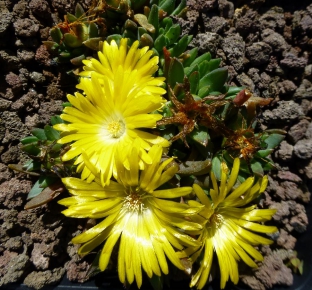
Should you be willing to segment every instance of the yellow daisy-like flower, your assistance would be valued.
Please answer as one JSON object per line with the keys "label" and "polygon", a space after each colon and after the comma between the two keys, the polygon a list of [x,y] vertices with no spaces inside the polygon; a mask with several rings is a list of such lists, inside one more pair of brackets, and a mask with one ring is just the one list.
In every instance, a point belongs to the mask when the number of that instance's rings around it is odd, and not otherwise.
{"label": "yellow daisy-like flower", "polygon": [[[203,226],[184,218],[195,215],[204,207],[199,203],[193,206],[166,199],[184,196],[192,192],[192,187],[186,187],[156,190],[173,177],[178,170],[176,166],[166,168],[173,158],[168,159],[161,163],[162,148],[155,144],[148,153],[152,161],[144,170],[139,172],[138,162],[130,162],[130,170],[123,169],[123,171],[118,173],[118,182],[113,181],[103,188],[99,179],[95,178],[94,182],[88,183],[80,179],[72,178],[65,178],[61,180],[73,196],[62,200],[58,203],[70,207],[62,212],[67,216],[79,218],[91,217],[96,219],[103,218],[97,225],[74,238],[72,242],[76,244],[83,244],[79,250],[79,254],[85,255],[104,242],[99,261],[99,266],[101,271],[105,270],[110,260],[113,249],[118,243],[119,247],[118,256],[118,272],[121,283],[127,282],[131,284],[135,278],[138,288],[142,283],[142,268],[150,278],[154,275],[168,274],[167,257],[178,269],[184,269],[176,251],[190,246],[194,247],[199,245],[198,241],[183,232],[189,230],[193,231],[200,230]],[[132,153],[137,155],[135,146]]]}
{"label": "yellow daisy-like flower", "polygon": [[[198,289],[202,289],[206,283],[209,276],[213,258],[214,250],[218,258],[221,276],[221,288],[223,289],[229,278],[237,285],[239,278],[237,261],[241,259],[250,267],[258,267],[252,258],[262,262],[263,257],[253,246],[261,244],[271,244],[272,241],[253,232],[266,233],[273,233],[277,231],[277,228],[273,226],[266,226],[258,223],[270,220],[276,211],[273,209],[256,209],[256,205],[244,207],[257,197],[265,190],[268,180],[266,176],[254,184],[254,177],[250,177],[241,184],[237,188],[233,189],[237,179],[240,165],[240,161],[237,157],[234,161],[232,172],[227,182],[227,167],[223,166],[220,186],[218,187],[216,179],[213,173],[211,173],[211,179],[213,187],[209,192],[211,200],[199,185],[194,184],[193,188],[195,193],[205,208],[199,213],[206,222],[203,230],[200,234],[199,239],[203,244],[200,246],[186,249],[181,255],[191,256],[192,261],[199,259],[200,263],[198,271],[192,278],[190,285],[192,287],[197,286]],[[192,201],[188,203],[192,205]]]}
{"label": "yellow daisy-like flower", "polygon": [[[165,100],[162,96],[166,91],[159,86],[163,84],[164,78],[156,78],[151,75],[157,70],[158,57],[150,58],[153,53],[146,48],[138,49],[136,41],[127,53],[127,39],[122,39],[119,48],[115,42],[105,43],[103,52],[98,53],[102,63],[94,59],[84,62],[90,66],[85,66],[87,77],[82,77],[77,88],[84,90],[85,95],[78,93],[66,96],[73,107],[66,107],[61,117],[69,124],[58,124],[53,127],[63,133],[62,137],[58,142],[62,144],[72,142],[70,149],[62,156],[62,160],[66,161],[76,157],[77,172],[82,172],[81,178],[91,182],[99,172],[102,185],[109,184],[112,175],[117,178],[117,163],[129,169],[129,161],[133,146],[137,147],[137,157],[141,170],[145,164],[151,164],[152,160],[146,153],[154,143],[166,147],[171,145],[166,139],[138,129],[142,128],[156,128],[156,122],[163,117],[159,114],[150,113],[161,108]],[[95,167],[95,172],[90,172],[90,167]]]}

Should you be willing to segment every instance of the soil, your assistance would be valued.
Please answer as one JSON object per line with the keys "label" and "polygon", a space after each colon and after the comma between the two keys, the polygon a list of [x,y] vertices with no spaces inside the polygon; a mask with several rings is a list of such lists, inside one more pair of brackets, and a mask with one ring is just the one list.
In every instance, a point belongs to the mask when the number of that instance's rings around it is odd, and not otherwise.
{"label": "soil", "polygon": [[[259,118],[262,129],[282,129],[287,131],[285,139],[271,156],[277,168],[270,173],[270,183],[260,204],[264,208],[276,208],[277,212],[271,222],[279,228],[279,233],[271,236],[275,243],[270,247],[266,246],[261,248],[265,258],[256,271],[242,271],[241,281],[252,289],[267,290],[277,285],[292,285],[293,273],[285,264],[293,256],[296,242],[307,229],[308,222],[305,207],[310,201],[310,192],[312,176],[312,55],[312,1],[264,0],[238,0],[234,1],[218,0],[203,1],[188,0],[189,11],[185,20],[179,19],[184,34],[194,35],[190,48],[197,46],[201,52],[211,51],[213,57],[222,57],[222,65],[229,68],[232,84],[246,87],[256,96],[275,99],[272,103],[263,109]],[[75,92],[76,80],[66,73],[72,66],[56,64],[50,57],[42,41],[49,37],[49,29],[61,21],[66,12],[72,13],[77,2],[86,8],[90,1],[62,0],[0,0],[0,189],[0,287],[22,283],[31,288],[40,289],[45,286],[59,283],[65,274],[70,281],[83,282],[87,279],[86,274],[94,257],[81,259],[76,253],[78,248],[70,243],[71,238],[87,226],[87,220],[66,219],[61,213],[62,208],[55,201],[36,209],[24,210],[27,195],[36,179],[8,169],[7,164],[18,163],[23,164],[28,158],[20,149],[20,138],[29,135],[31,128],[47,125],[51,116],[61,113],[66,94]]]}

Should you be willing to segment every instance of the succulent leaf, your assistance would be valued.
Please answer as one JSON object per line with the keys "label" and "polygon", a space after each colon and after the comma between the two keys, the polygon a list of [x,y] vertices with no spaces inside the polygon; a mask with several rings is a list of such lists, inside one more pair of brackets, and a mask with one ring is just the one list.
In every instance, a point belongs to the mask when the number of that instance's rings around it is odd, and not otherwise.
{"label": "succulent leaf", "polygon": [[148,22],[148,21],[147,17],[143,14],[135,14],[134,16],[134,20],[140,25],[144,28],[150,33],[154,34],[156,30],[154,26]]}
{"label": "succulent leaf", "polygon": [[75,23],[73,22],[77,21],[77,17],[74,15],[70,13],[67,13],[66,18],[68,23]]}
{"label": "succulent leaf", "polygon": [[78,18],[79,18],[85,15],[85,12],[82,6],[80,5],[82,4],[77,3],[75,7],[75,17]]}
{"label": "succulent leaf", "polygon": [[61,28],[55,27],[50,30],[50,34],[54,42],[59,44],[61,41],[63,37],[63,35],[60,29]]}
{"label": "succulent leaf", "polygon": [[157,5],[152,5],[148,18],[148,22],[153,26],[155,30],[153,34],[154,37],[156,37],[158,33],[159,27],[159,10]]}
{"label": "succulent leaf", "polygon": [[82,44],[82,40],[81,40],[76,36],[72,34],[68,33],[65,33],[64,36],[64,43],[68,46],[72,48],[76,48],[81,46]]}

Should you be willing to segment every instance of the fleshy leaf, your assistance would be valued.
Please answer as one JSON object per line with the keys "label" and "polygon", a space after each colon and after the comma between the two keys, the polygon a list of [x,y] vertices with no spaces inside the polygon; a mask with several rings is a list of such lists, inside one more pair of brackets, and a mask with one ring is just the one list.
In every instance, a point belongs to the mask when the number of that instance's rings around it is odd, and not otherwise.
{"label": "fleshy leaf", "polygon": [[48,125],[47,124],[44,128],[45,135],[46,135],[48,140],[52,141],[57,140],[60,138],[60,133],[56,130],[50,126]]}
{"label": "fleshy leaf", "polygon": [[219,157],[220,156],[215,156],[212,160],[212,169],[211,169],[215,176],[217,180],[220,180],[221,178],[221,161]]}
{"label": "fleshy leaf", "polygon": [[285,137],[284,135],[278,134],[271,134],[263,141],[268,145],[267,149],[273,149],[281,143],[281,142]]}

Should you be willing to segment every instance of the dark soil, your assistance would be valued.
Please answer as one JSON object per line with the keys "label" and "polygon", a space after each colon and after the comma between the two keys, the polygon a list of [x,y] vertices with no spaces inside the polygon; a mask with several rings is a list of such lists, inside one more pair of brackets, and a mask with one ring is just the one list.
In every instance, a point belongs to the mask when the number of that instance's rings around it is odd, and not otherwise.
{"label": "dark soil", "polygon": [[[256,271],[242,271],[242,281],[252,289],[269,289],[277,285],[291,285],[293,281],[292,270],[284,265],[293,255],[296,242],[307,229],[308,222],[305,207],[310,201],[309,187],[312,179],[312,55],[312,1],[244,0],[231,1],[221,0],[201,1],[189,0],[188,20],[179,20],[184,33],[195,35],[190,47],[198,46],[201,52],[210,51],[214,57],[222,57],[222,65],[229,67],[232,85],[245,86],[256,96],[275,99],[271,104],[263,109],[259,119],[262,129],[282,129],[287,131],[286,137],[271,157],[278,168],[270,173],[270,183],[260,206],[278,209],[272,223],[280,228],[280,232],[272,237],[276,243],[271,247],[262,247],[265,258]],[[65,274],[70,281],[84,282],[93,257],[80,259],[76,253],[78,248],[70,243],[71,238],[86,227],[87,221],[66,218],[59,212],[63,209],[55,201],[36,209],[24,211],[27,194],[36,180],[24,174],[14,172],[6,166],[12,163],[24,163],[28,157],[20,151],[20,138],[30,134],[30,129],[48,124],[51,116],[61,113],[66,94],[75,91],[75,79],[66,73],[72,66],[60,65],[52,61],[42,41],[48,38],[50,28],[60,22],[67,11],[72,12],[77,2],[86,7],[90,1],[62,0],[0,0],[0,189],[0,286],[5,287],[11,283],[23,283],[32,288],[39,289],[46,285],[57,284]]]}

